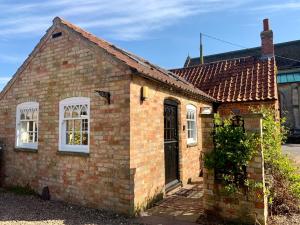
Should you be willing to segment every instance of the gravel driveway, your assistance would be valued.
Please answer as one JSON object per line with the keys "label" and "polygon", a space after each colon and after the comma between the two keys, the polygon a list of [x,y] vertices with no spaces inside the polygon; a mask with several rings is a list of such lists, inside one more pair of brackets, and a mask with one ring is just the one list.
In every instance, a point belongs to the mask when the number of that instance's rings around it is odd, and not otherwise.
{"label": "gravel driveway", "polygon": [[40,225],[44,224],[73,225],[117,225],[122,224],[127,225],[136,224],[132,220],[119,215],[118,215],[104,211],[71,205],[60,202],[52,201],[44,201],[35,196],[16,195],[12,193],[0,190],[0,225]]}

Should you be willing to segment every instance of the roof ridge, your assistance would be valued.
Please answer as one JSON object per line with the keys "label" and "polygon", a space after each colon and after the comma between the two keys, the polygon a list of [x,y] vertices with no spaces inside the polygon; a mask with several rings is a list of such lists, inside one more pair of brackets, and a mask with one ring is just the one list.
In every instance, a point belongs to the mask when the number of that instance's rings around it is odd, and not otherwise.
{"label": "roof ridge", "polygon": [[[255,46],[257,47],[253,47],[241,49],[235,50],[224,52],[218,53],[207,55],[204,56],[204,58],[214,57],[223,55],[227,54],[231,54],[235,53],[244,52],[250,51],[257,50],[261,49],[261,46]],[[285,45],[296,43],[300,42],[300,40],[291,40],[293,41],[289,41],[277,43],[274,44],[274,47]],[[201,58],[197,56],[198,57],[190,57],[190,60],[197,59]]]}
{"label": "roof ridge", "polygon": [[192,68],[201,67],[212,64],[220,63],[224,62],[235,61],[239,60],[244,59],[252,58],[256,60],[257,58],[258,60],[258,57],[252,56],[244,56],[242,57],[233,58],[227,59],[219,60],[207,63],[200,64],[192,66],[178,68],[170,69],[170,71],[179,70]]}
{"label": "roof ridge", "polygon": [[13,77],[8,83],[0,94],[0,99],[4,96],[7,90],[15,81],[17,76],[27,65],[32,57],[34,52],[36,52],[38,47],[44,41],[46,36],[50,35],[49,31],[55,27],[59,27],[73,31],[91,43],[94,44],[105,51],[110,55],[126,65],[131,68],[133,73],[136,71],[140,76],[162,83],[166,85],[171,86],[184,93],[195,98],[212,102],[216,102],[216,99],[208,95],[204,92],[176,74],[150,63],[150,62],[125,50],[118,47],[103,39],[99,38],[93,34],[65,20],[60,17],[55,17],[53,20],[53,25],[49,28],[48,28],[46,33],[37,45],[29,56],[23,63],[21,67],[17,71]]}
{"label": "roof ridge", "polygon": [[156,70],[158,70],[168,76],[170,76],[178,80],[187,84],[187,86],[191,84],[181,77],[170,71],[162,68],[159,66],[154,64],[147,60],[142,57],[138,56],[131,52],[117,46],[103,39],[98,37],[92,33],[91,33],[72,23],[58,16],[53,19],[53,23],[56,24],[60,23],[64,24],[78,32],[80,31],[85,33],[108,45],[118,51],[126,55],[133,60],[134,60],[138,63],[143,64],[143,66],[148,67],[150,70],[153,66]]}

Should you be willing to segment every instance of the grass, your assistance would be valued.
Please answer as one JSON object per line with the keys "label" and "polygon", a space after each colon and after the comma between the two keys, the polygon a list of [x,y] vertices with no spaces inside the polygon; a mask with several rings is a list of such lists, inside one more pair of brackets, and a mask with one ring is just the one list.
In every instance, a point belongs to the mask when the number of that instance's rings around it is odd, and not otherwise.
{"label": "grass", "polygon": [[17,195],[37,195],[37,194],[33,189],[28,186],[28,185],[24,187],[16,185],[17,186],[10,186],[6,188],[6,190],[13,193]]}

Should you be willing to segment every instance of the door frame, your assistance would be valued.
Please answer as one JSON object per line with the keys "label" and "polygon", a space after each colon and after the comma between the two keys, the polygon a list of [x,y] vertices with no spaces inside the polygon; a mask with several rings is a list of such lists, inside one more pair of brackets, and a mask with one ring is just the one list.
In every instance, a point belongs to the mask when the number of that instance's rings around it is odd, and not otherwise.
{"label": "door frame", "polygon": [[[181,131],[179,130],[180,124],[180,115],[179,110],[180,106],[179,102],[175,99],[165,99],[164,102],[164,111],[165,109],[166,104],[167,105],[171,106],[176,107],[176,123],[177,141],[177,152],[176,165],[177,163],[176,170],[176,179],[175,180],[168,183],[166,183],[166,177],[165,178],[165,190],[168,191],[181,185],[180,170],[180,166],[179,162],[180,158],[180,136],[181,136],[179,132]],[[165,153],[166,149],[165,148],[165,135],[164,138],[164,158],[165,158]],[[165,161],[166,159],[164,159],[164,165],[165,170],[164,171],[166,176],[166,165]],[[165,119],[165,113],[163,116],[164,116]],[[164,124],[164,128],[165,130],[165,126]]]}

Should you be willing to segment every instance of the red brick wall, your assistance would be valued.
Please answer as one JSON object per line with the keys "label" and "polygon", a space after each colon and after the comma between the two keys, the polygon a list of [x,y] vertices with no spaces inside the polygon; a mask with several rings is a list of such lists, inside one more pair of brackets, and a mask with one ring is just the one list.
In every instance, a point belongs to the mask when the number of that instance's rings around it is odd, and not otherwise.
{"label": "red brick wall", "polygon": [[258,108],[263,106],[265,107],[269,107],[276,110],[278,113],[279,116],[279,109],[278,100],[271,100],[269,101],[251,101],[247,102],[227,103],[221,103],[217,111],[223,116],[227,116],[231,115],[233,110],[239,110],[240,114],[247,114],[251,113],[251,108]]}
{"label": "red brick wall", "polygon": [[[265,186],[264,167],[263,153],[261,145],[257,145],[257,151],[249,163],[247,167],[248,181],[253,182],[261,183],[263,187],[256,187],[254,190],[250,188],[247,192],[240,190],[235,193],[229,195],[224,193],[224,186],[221,182],[216,182],[213,170],[204,169],[203,178],[204,193],[203,200],[203,206],[204,210],[207,214],[223,218],[225,220],[233,221],[239,224],[255,224],[257,220],[261,224],[266,224],[268,214],[267,197],[264,193],[266,192]],[[202,118],[203,140],[203,151],[205,155],[213,150],[213,140],[211,134],[213,127],[213,115],[203,115]],[[244,117],[245,125],[245,130],[248,132],[255,133],[260,136],[262,136],[262,114],[249,114]]]}

